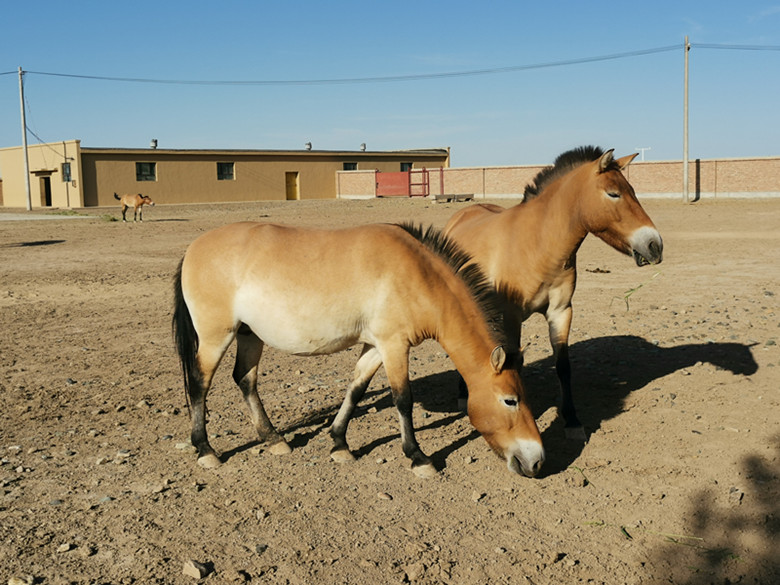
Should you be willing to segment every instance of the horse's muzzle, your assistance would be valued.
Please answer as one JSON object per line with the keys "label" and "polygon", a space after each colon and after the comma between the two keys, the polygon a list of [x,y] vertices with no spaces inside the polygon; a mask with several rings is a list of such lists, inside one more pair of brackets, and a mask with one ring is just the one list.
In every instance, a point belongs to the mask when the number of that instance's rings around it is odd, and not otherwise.
{"label": "horse's muzzle", "polygon": [[508,469],[514,473],[528,477],[535,477],[539,472],[545,460],[545,456],[544,449],[540,443],[524,440],[526,441],[518,441],[518,448],[508,451],[506,455],[507,465]]}
{"label": "horse's muzzle", "polygon": [[632,254],[638,267],[642,266],[661,263],[663,256],[663,243],[660,234],[653,228],[641,228],[632,238]]}

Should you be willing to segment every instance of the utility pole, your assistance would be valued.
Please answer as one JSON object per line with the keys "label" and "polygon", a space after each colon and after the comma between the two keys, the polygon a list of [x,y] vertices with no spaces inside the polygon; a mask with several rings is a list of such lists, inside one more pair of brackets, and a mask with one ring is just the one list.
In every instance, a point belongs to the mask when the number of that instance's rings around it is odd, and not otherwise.
{"label": "utility pole", "polygon": [[687,34],[685,40],[684,78],[684,101],[683,156],[683,202],[689,203],[689,138],[688,134],[689,106],[689,89],[689,57],[690,45]]}
{"label": "utility pole", "polygon": [[18,68],[19,82],[20,103],[21,113],[22,137],[22,141],[24,160],[24,164],[26,191],[26,208],[28,211],[32,210],[29,165],[29,161],[27,141],[26,116],[24,102],[23,77],[24,72],[21,67]]}

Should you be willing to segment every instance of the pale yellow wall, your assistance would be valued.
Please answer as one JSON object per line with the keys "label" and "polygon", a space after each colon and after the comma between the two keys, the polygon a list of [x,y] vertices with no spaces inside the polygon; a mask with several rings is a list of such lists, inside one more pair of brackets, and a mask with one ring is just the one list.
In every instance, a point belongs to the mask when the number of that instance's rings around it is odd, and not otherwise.
{"label": "pale yellow wall", "polygon": [[[237,151],[207,152],[148,150],[127,151],[115,150],[83,149],[82,154],[86,206],[115,206],[114,193],[141,193],[149,196],[157,203],[225,202],[286,199],[286,173],[297,171],[300,199],[336,199],[336,174],[343,169],[343,162],[358,162],[358,168],[386,171],[398,171],[402,162],[414,162],[416,166],[438,167],[446,164],[447,154],[425,155],[402,153],[312,153],[308,152],[252,153]],[[155,162],[157,181],[136,181],[135,162]],[[217,180],[217,162],[234,162],[234,180]]]}
{"label": "pale yellow wall", "polygon": [[[51,207],[58,207],[62,208],[83,206],[80,160],[80,145],[78,140],[55,143],[28,145],[28,154],[30,177],[30,199],[33,208],[45,207],[45,202],[42,190],[42,178],[48,177],[51,188]],[[0,170],[3,180],[3,207],[27,207],[27,190],[24,175],[24,153],[21,147],[0,149]],[[66,161],[71,163],[71,182],[63,182],[62,167]]]}

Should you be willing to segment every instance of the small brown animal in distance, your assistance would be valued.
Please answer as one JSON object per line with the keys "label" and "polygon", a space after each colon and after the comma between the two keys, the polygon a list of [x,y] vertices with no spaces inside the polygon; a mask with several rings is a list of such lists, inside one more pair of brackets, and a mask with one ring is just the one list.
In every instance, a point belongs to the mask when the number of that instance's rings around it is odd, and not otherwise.
{"label": "small brown animal in distance", "polygon": [[145,205],[154,206],[155,204],[150,197],[140,194],[125,194],[120,196],[115,191],[114,198],[119,201],[122,208],[122,214],[123,222],[126,222],[126,212],[129,207],[134,207],[134,223],[137,220],[143,221],[142,214],[142,206]]}

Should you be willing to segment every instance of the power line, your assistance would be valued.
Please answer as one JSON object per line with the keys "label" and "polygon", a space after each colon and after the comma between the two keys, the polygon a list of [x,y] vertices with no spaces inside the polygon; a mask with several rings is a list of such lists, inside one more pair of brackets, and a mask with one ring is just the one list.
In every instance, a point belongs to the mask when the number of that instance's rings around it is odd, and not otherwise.
{"label": "power line", "polygon": [[712,49],[739,50],[764,51],[780,51],[780,46],[776,45],[742,45],[724,44],[702,43],[691,43],[691,46],[695,48]]}
{"label": "power line", "polygon": [[248,80],[244,81],[214,80],[182,80],[116,77],[58,73],[50,72],[26,71],[27,74],[105,81],[158,84],[187,85],[209,85],[256,86],[325,85],[401,82],[442,79],[506,73],[590,63],[648,55],[681,49],[679,45],[668,46],[606,55],[526,65],[521,65],[452,72],[408,75],[348,78],[291,80]]}
{"label": "power line", "polygon": [[[583,58],[533,64],[490,68],[452,72],[387,76],[348,78],[286,80],[188,80],[133,78],[35,71],[23,71],[28,74],[89,80],[134,83],[180,85],[237,86],[274,86],[360,84],[416,81],[508,73],[629,58],[678,50],[679,44],[655,48]],[[780,51],[780,45],[746,45],[703,43],[690,43],[690,48],[728,50],[769,51]],[[17,71],[0,72],[0,76],[13,74]]]}

